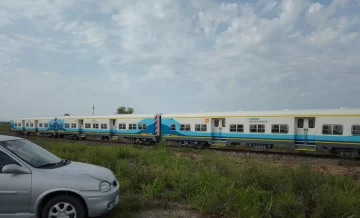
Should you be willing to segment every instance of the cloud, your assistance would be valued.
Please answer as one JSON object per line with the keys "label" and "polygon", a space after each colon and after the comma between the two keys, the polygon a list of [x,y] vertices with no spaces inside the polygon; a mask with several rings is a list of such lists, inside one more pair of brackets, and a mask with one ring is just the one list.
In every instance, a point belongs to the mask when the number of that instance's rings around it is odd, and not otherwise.
{"label": "cloud", "polygon": [[[0,120],[15,116],[23,116],[66,113],[91,113],[92,104],[97,104],[97,112],[103,114],[113,113],[116,106],[125,105],[133,107],[140,113],[233,110],[240,108],[244,110],[288,108],[320,108],[345,106],[352,107],[360,106],[351,96],[359,91],[358,85],[360,65],[359,60],[360,41],[359,37],[360,19],[356,11],[360,10],[359,1],[334,0],[330,2],[303,0],[279,0],[238,2],[201,0],[195,1],[184,0],[130,1],[105,0],[100,2],[92,0],[35,1],[5,0],[0,2],[0,59],[1,93],[10,93],[0,97],[0,101],[6,102],[1,112]],[[26,103],[26,109],[16,108],[17,102]],[[8,92],[14,85],[24,88]]]}

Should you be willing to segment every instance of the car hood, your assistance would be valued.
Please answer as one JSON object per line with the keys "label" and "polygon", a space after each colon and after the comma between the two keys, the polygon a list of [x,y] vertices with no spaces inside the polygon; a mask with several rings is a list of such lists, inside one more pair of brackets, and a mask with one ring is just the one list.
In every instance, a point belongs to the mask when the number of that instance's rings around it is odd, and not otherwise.
{"label": "car hood", "polygon": [[67,174],[80,175],[86,176],[89,177],[96,179],[100,181],[106,181],[110,183],[112,183],[115,179],[115,177],[111,170],[108,169],[100,166],[85,163],[75,162],[71,161],[71,163],[62,167],[54,169],[51,170],[54,172],[59,172]]}

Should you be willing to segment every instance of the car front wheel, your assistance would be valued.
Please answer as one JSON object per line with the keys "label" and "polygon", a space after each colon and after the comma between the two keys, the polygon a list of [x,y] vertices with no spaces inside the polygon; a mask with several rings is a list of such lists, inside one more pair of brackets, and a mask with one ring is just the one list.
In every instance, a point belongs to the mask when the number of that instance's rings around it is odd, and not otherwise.
{"label": "car front wheel", "polygon": [[44,206],[43,210],[42,211],[42,218],[85,218],[85,210],[83,205],[81,201],[77,198],[70,195],[58,195],[60,196],[56,196],[48,201]]}

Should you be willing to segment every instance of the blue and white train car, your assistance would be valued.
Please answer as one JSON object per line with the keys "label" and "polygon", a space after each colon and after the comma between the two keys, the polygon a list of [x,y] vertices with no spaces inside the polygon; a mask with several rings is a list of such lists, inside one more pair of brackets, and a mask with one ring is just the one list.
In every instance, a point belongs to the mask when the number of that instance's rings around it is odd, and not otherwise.
{"label": "blue and white train car", "polygon": [[161,114],[161,129],[162,139],[167,141],[171,141],[178,145],[183,144],[187,145],[190,144],[201,145],[199,146],[206,147],[212,145],[213,136],[213,132],[211,128],[211,123],[210,119],[211,115],[215,117],[215,114],[207,114],[203,113],[199,114],[187,114]]}
{"label": "blue and white train car", "polygon": [[[20,118],[14,119],[10,121],[10,126],[12,131],[22,133],[28,135],[33,134],[48,135],[52,135],[56,134],[57,130],[55,123],[56,123],[56,120],[54,117],[41,117],[37,118],[35,117],[33,118]],[[57,121],[59,125],[59,129],[61,129],[60,126],[62,127],[63,124],[61,120]]]}
{"label": "blue and white train car", "polygon": [[160,115],[155,114],[141,115],[131,114],[125,115],[97,116],[69,116],[51,117],[25,118],[15,119],[10,121],[10,126],[12,131],[16,131],[23,134],[35,134],[60,137],[69,138],[87,138],[109,139],[114,137],[127,139],[132,142],[144,141],[149,143],[158,142],[160,139]]}
{"label": "blue and white train car", "polygon": [[327,110],[285,110],[263,111],[243,111],[224,113],[165,114],[162,115],[162,135],[165,140],[170,141],[179,141],[191,143],[202,143],[205,145],[219,143],[223,143],[227,145],[243,143],[252,146],[258,146],[271,147],[275,145],[285,145],[295,149],[309,149],[318,150],[327,149],[341,151],[352,151],[357,152],[360,147],[360,109],[331,109]]}
{"label": "blue and white train car", "polygon": [[89,136],[93,138],[100,137],[104,139],[108,139],[115,136],[116,137],[127,139],[133,142],[140,140],[151,141],[156,142],[158,138],[155,132],[155,125],[156,115],[152,114],[139,115],[133,114],[126,114],[124,115],[100,116],[96,116],[78,117],[79,128],[79,132],[87,137]]}
{"label": "blue and white train car", "polygon": [[10,121],[10,127],[11,131],[16,132],[22,132],[24,131],[24,127],[23,123],[21,119],[14,119]]}

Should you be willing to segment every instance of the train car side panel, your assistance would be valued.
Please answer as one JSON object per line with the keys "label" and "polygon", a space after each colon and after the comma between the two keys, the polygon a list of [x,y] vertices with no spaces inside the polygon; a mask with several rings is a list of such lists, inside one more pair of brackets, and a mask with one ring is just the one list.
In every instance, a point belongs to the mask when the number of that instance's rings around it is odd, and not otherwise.
{"label": "train car side panel", "polygon": [[166,117],[162,116],[161,128],[162,130],[162,136],[165,140],[170,141],[192,141],[201,142],[199,141],[211,143],[212,138],[211,131],[211,125],[208,119],[193,117],[195,118],[188,117],[182,118],[178,118]]}
{"label": "train car side panel", "polygon": [[226,119],[226,125],[223,129],[222,137],[226,139],[226,141],[232,144],[240,143],[253,144],[283,145],[290,147],[293,147],[294,143],[294,119],[291,117],[264,117],[258,118],[254,117],[234,118],[231,117]]}

